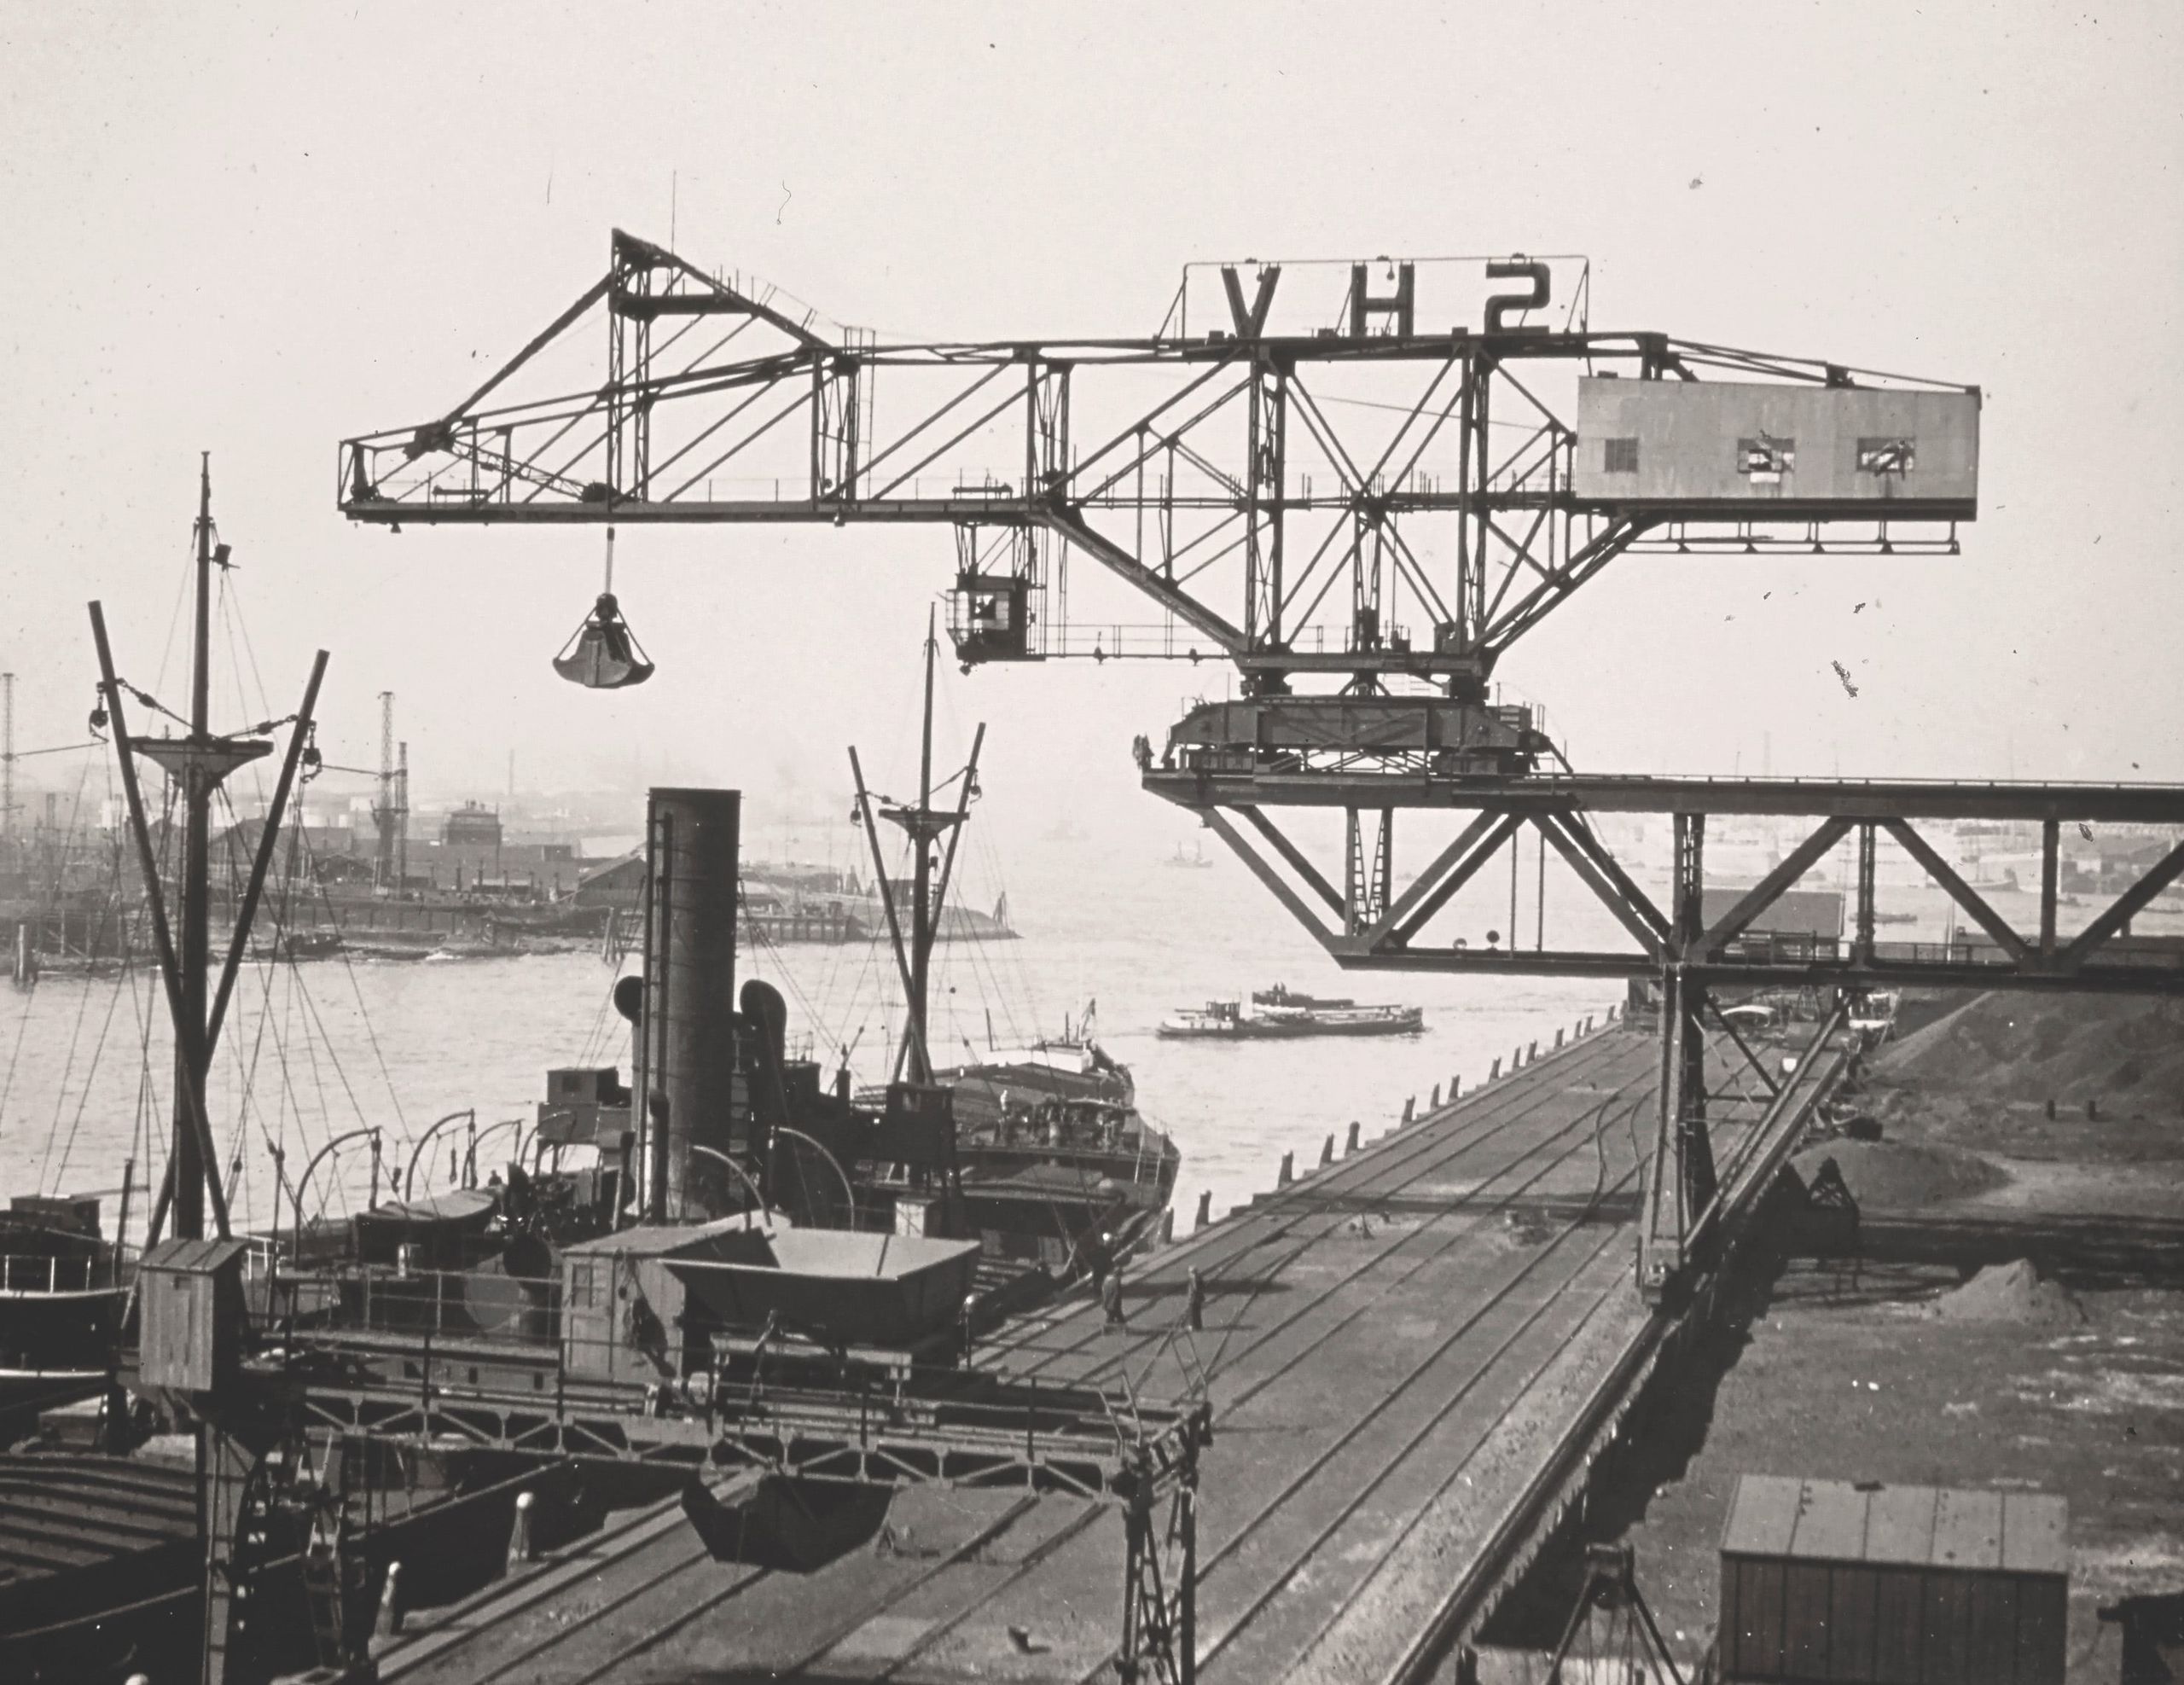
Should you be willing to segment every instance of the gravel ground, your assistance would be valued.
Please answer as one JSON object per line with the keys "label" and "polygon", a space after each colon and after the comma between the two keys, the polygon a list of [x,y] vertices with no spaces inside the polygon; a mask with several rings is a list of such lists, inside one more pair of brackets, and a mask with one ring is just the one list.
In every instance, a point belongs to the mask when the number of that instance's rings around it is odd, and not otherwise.
{"label": "gravel ground", "polygon": [[[1587,1534],[1632,1545],[1639,1583],[1682,1660],[1696,1660],[1716,1625],[1719,1536],[1740,1473],[2059,1492],[2071,1507],[2071,1681],[2116,1681],[2121,1660],[2120,1630],[2095,1611],[2121,1597],[2184,1595],[2184,1292],[2149,1287],[2078,1289],[2004,1265],[1968,1283],[1947,1268],[1867,1268],[1855,1281],[1799,1264],[1755,1291],[1745,1314],[1662,1404],[1637,1460],[1594,1491]],[[1988,996],[1931,1025],[1875,1062],[1860,1102],[1884,1127],[1880,1147],[1833,1142],[1799,1158],[1804,1170],[1830,1153],[1867,1205],[1956,1217],[2037,1212],[2184,1217],[2184,1029],[2173,1007]],[[1491,1629],[1483,1679],[1514,1682],[1544,1678],[1540,1656],[1565,1619],[1580,1578],[1577,1551],[1550,1554]]]}

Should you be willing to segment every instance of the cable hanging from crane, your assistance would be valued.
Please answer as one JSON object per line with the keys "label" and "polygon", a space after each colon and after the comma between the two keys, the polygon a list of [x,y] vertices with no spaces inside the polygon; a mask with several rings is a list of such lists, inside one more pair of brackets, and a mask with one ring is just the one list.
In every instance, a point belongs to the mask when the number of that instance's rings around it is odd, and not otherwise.
{"label": "cable hanging from crane", "polygon": [[607,530],[604,584],[591,612],[554,659],[554,669],[564,679],[592,689],[614,689],[641,684],[656,671],[622,616],[613,588],[614,528]]}

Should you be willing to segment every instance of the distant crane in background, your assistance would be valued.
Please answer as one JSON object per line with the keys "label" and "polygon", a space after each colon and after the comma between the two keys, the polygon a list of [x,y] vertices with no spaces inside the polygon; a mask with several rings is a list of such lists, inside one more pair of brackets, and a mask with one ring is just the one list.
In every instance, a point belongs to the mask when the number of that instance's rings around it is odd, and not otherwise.
{"label": "distant crane in background", "polygon": [[379,773],[379,796],[371,811],[378,837],[374,881],[377,886],[400,889],[406,881],[406,834],[409,810],[406,741],[398,746],[393,735],[394,692],[387,689],[378,694],[381,709],[381,738]]}
{"label": "distant crane in background", "polygon": [[0,844],[12,840],[14,812],[15,805],[15,778],[16,757],[15,751],[14,699],[15,675],[12,671],[0,674]]}

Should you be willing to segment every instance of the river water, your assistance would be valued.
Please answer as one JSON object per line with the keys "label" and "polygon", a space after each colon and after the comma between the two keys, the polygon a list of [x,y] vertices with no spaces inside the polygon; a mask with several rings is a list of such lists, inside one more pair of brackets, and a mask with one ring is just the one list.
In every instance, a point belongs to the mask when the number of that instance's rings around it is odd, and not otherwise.
{"label": "river water", "polygon": [[[940,1060],[1038,1033],[1054,1033],[1095,1000],[1098,1039],[1136,1073],[1141,1109],[1174,1136],[1184,1156],[1176,1198],[1178,1229],[1188,1230],[1202,1189],[1217,1214],[1271,1185],[1284,1152],[1305,1167],[1356,1119],[1368,1139],[1394,1124],[1405,1099],[1461,1076],[1468,1087],[1519,1045],[1605,1012],[1622,991],[1613,983],[1341,973],[1238,862],[1221,852],[1206,869],[1178,866],[1140,849],[1082,839],[1050,839],[1019,850],[1005,874],[1016,942],[944,944],[936,950],[932,1033]],[[470,961],[351,963],[340,958],[252,971],[240,988],[222,1039],[209,1107],[224,1159],[241,1148],[232,1203],[253,1226],[273,1221],[276,1144],[293,1180],[319,1147],[347,1130],[376,1125],[395,1169],[437,1118],[474,1107],[479,1127],[533,1115],[549,1066],[628,1063],[628,1036],[607,1001],[616,972],[592,953]],[[132,1235],[142,1229],[146,1166],[163,1164],[172,1067],[164,1003],[152,974],[119,979],[49,975],[28,992],[0,989],[0,1192],[105,1192],[109,1224],[125,1158],[137,1160]],[[741,955],[739,974],[775,980],[789,1000],[792,1041],[833,1066],[847,1044],[858,1081],[880,1080],[899,1032],[899,994],[885,948],[799,946]],[[1176,1008],[1281,981],[1302,991],[1419,1003],[1426,1027],[1418,1037],[1227,1044],[1157,1040],[1156,1023]],[[356,1208],[370,1181],[369,1148],[359,1141],[327,1159],[305,1194],[306,1214]],[[417,1185],[444,1184],[462,1124],[442,1132],[418,1166]],[[964,899],[990,908],[1001,874],[967,849]],[[1605,938],[1598,909],[1579,928],[1595,943]],[[511,1142],[505,1130],[487,1142],[485,1160]]]}
{"label": "river water", "polygon": [[[1271,1186],[1285,1152],[1303,1169],[1356,1120],[1368,1140],[1395,1124],[1405,1101],[1460,1077],[1468,1088],[1522,1043],[1542,1043],[1622,998],[1620,983],[1339,971],[1235,858],[1210,845],[1204,869],[1178,864],[1145,845],[1078,835],[1019,841],[1004,863],[973,825],[956,882],[959,902],[990,910],[1004,889],[1019,941],[942,944],[935,952],[932,1022],[935,1057],[944,1064],[1057,1031],[1095,1000],[1097,1038],[1136,1073],[1141,1110],[1173,1135],[1184,1156],[1176,1197],[1178,1230],[1188,1230],[1202,1190],[1217,1214]],[[276,1146],[293,1181],[320,1147],[349,1130],[378,1127],[390,1168],[406,1172],[413,1147],[439,1118],[473,1108],[479,1128],[533,1117],[550,1066],[629,1064],[628,1033],[607,1001],[618,971],[586,952],[444,962],[317,962],[247,973],[222,1038],[209,1106],[224,1160],[240,1153],[233,1203],[250,1225],[274,1220]],[[142,972],[121,979],[49,975],[30,991],[0,988],[0,1194],[104,1192],[109,1223],[125,1159],[136,1158],[137,1186],[163,1163],[172,1063],[157,978]],[[900,1032],[900,992],[884,944],[742,951],[739,973],[775,981],[789,1001],[791,1048],[834,1066],[846,1048],[856,1081],[884,1080]],[[1279,982],[1307,992],[1418,1003],[1426,1026],[1417,1037],[1232,1043],[1158,1040],[1154,1028],[1166,1014]],[[1629,945],[1608,914],[1551,860],[1543,926],[1550,945],[1603,950]],[[1883,861],[1883,900],[1911,921],[1883,929],[1884,939],[1943,940],[1950,904],[1907,859]],[[1453,904],[1434,928],[1482,945],[1490,927],[1508,939],[1511,874],[1497,863]],[[305,1194],[305,1215],[355,1209],[370,1182],[369,1148],[352,1142],[320,1165]],[[767,828],[766,854],[811,861],[852,858],[861,839]],[[1708,844],[1709,876],[1751,881],[1775,857],[1767,844],[1725,838]],[[1614,845],[1656,899],[1664,896],[1666,838],[1659,827]],[[1538,938],[1536,845],[1528,839],[1519,873],[1520,943]],[[445,1184],[462,1124],[442,1132],[417,1163],[417,1191]],[[1998,906],[2024,929],[2037,921],[2030,894],[1993,892]],[[2184,916],[2166,909],[2143,915],[2146,930],[2184,930]],[[1839,887],[1848,856],[1823,863],[1810,882]],[[513,1130],[490,1137],[481,1163],[506,1153]],[[2066,933],[2095,909],[2065,909]],[[131,1233],[147,1213],[139,1191]]]}

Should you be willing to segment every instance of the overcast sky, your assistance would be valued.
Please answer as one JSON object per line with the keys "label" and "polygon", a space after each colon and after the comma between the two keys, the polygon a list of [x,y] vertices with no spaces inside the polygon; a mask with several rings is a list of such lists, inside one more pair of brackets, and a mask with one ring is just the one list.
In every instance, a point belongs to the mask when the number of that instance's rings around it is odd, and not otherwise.
{"label": "overcast sky", "polygon": [[[1982,514],[1955,560],[1621,561],[1511,658],[1504,679],[1548,704],[1576,759],[1598,770],[1756,770],[1768,737],[1775,771],[2184,779],[2184,718],[2171,668],[2184,613],[2175,539],[2180,437],[2180,15],[2175,5],[1460,5],[837,6],[69,5],[0,0],[1,475],[7,488],[0,664],[16,671],[22,746],[78,739],[95,671],[82,604],[104,598],[131,679],[152,682],[183,574],[199,450],[213,451],[217,508],[265,688],[287,712],[316,644],[333,650],[322,741],[337,760],[376,758],[376,692],[394,689],[421,792],[496,793],[512,748],[525,782],[578,783],[614,769],[831,799],[852,737],[886,784],[907,788],[917,636],[954,560],[944,529],[625,531],[617,584],[662,673],[642,689],[600,696],[560,684],[545,665],[597,590],[596,532],[351,529],[335,512],[337,439],[444,411],[599,274],[618,224],[713,264],[764,275],[838,319],[933,337],[1149,333],[1192,259],[1522,250],[1589,253],[1594,321],[1982,385]],[[1214,683],[1201,671],[1055,668],[983,672],[955,689],[956,718],[990,719],[989,805],[1004,833],[1044,828],[1058,803],[1119,834],[1174,822],[1136,787],[1127,746]]]}

